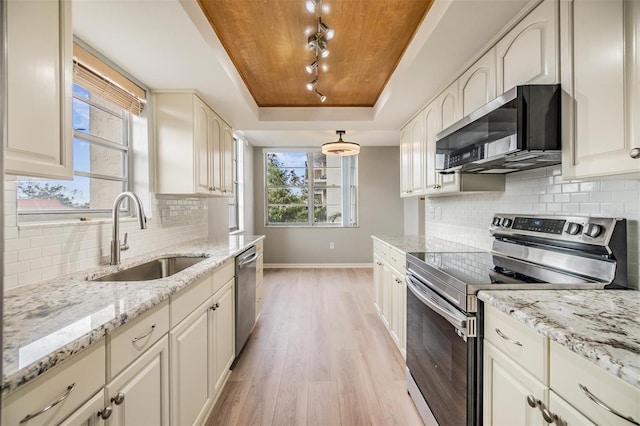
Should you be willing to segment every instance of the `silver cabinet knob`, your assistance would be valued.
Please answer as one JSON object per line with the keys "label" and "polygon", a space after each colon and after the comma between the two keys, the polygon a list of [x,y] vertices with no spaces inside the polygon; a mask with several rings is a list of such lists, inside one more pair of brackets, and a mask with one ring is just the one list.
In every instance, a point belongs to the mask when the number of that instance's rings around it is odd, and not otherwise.
{"label": "silver cabinet knob", "polygon": [[526,398],[527,402],[530,407],[535,408],[543,404],[542,403],[539,399],[537,399],[532,395],[531,394],[526,396],[528,397]]}
{"label": "silver cabinet knob", "polygon": [[558,416],[546,408],[541,408],[542,415],[545,422],[551,424],[555,422],[558,418]]}
{"label": "silver cabinet knob", "polygon": [[634,148],[630,150],[629,154],[631,158],[635,159],[639,159],[640,157],[640,148]]}
{"label": "silver cabinet knob", "polygon": [[125,394],[122,392],[120,392],[112,398],[111,397],[111,401],[117,405],[121,405],[124,402],[125,398]]}
{"label": "silver cabinet knob", "polygon": [[104,420],[105,420],[109,418],[111,415],[113,410],[110,406],[108,407],[107,407],[102,410],[98,411],[97,416]]}

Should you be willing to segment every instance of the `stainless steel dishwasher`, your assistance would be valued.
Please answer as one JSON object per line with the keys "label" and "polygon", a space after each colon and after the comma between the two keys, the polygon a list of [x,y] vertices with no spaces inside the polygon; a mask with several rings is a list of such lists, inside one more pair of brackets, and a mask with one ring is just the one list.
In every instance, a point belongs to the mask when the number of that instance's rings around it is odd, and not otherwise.
{"label": "stainless steel dishwasher", "polygon": [[235,323],[235,355],[237,359],[249,336],[255,323],[256,283],[256,267],[258,255],[255,246],[253,246],[236,257]]}

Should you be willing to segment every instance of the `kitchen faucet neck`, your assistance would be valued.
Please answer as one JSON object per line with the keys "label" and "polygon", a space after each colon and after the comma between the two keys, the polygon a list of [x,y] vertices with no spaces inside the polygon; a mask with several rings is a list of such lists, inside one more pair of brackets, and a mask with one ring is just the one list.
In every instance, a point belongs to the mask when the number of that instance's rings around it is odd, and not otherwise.
{"label": "kitchen faucet neck", "polygon": [[126,244],[122,246],[119,240],[119,212],[120,206],[125,198],[130,198],[134,203],[140,229],[146,229],[147,225],[147,220],[141,200],[136,194],[127,191],[120,194],[115,198],[112,211],[112,227],[111,254],[110,265],[116,265],[120,264],[120,252],[129,248]]}

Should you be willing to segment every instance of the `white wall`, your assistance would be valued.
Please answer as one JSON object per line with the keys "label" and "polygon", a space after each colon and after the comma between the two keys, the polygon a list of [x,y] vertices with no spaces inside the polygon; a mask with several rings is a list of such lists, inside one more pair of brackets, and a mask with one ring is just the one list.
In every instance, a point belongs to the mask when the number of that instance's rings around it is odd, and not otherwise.
{"label": "white wall", "polygon": [[506,187],[504,193],[496,193],[434,198],[427,198],[425,202],[425,235],[446,238],[486,250],[490,249],[491,241],[488,230],[491,219],[495,213],[534,213],[539,214],[614,217],[627,218],[628,240],[629,282],[638,289],[640,272],[638,239],[640,239],[640,178],[636,176],[619,176],[607,178],[576,181],[567,181],[562,178],[560,166],[543,168],[506,175]]}
{"label": "white wall", "polygon": [[254,203],[255,195],[255,188],[260,188],[260,186],[255,186],[254,181],[254,148],[246,139],[243,143],[243,177],[243,196],[244,206],[241,207],[241,214],[243,217],[245,233],[253,236],[255,227],[255,213],[254,215],[255,207]]}
{"label": "white wall", "polygon": [[[264,246],[265,264],[370,264],[372,247],[371,234],[390,234],[397,235],[403,233],[403,202],[400,198],[399,169],[399,147],[362,147],[358,160],[359,206],[359,226],[354,228],[310,227],[264,227],[264,186],[263,179],[264,169],[262,148],[254,148],[255,228],[257,233],[266,235]],[[334,250],[329,248],[331,241],[335,246]]]}

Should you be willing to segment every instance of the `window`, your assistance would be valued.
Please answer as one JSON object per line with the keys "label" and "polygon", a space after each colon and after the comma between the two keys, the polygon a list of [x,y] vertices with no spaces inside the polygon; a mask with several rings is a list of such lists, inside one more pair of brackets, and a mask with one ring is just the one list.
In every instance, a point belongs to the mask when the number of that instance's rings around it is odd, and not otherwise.
{"label": "window", "polygon": [[[35,215],[58,213],[64,217],[84,216],[88,213],[110,213],[115,196],[130,188],[130,140],[133,119],[142,112],[147,92],[122,73],[78,44],[74,42],[74,82],[72,95],[73,157],[73,180],[52,181],[22,178],[16,182],[17,210],[22,217],[39,218]],[[126,199],[122,210],[129,210]]]}
{"label": "window", "polygon": [[229,228],[230,232],[236,231],[240,229],[240,210],[239,201],[241,196],[240,193],[240,178],[242,175],[241,167],[242,165],[243,141],[236,138],[234,138],[233,155],[232,162],[233,160],[233,195],[229,200]]}
{"label": "window", "polygon": [[357,226],[357,156],[330,156],[314,151],[265,150],[265,175],[266,225],[291,225],[335,226],[350,227]]}

